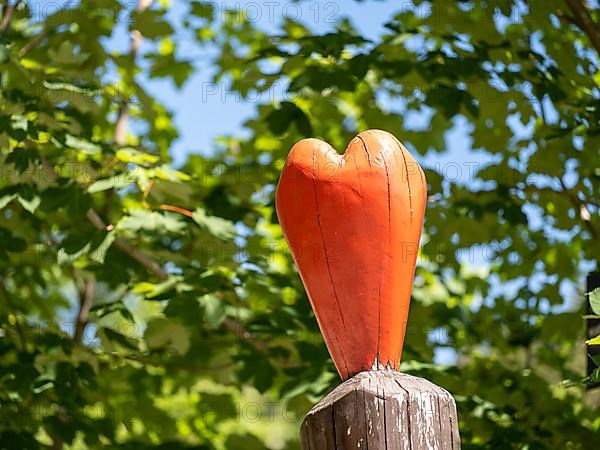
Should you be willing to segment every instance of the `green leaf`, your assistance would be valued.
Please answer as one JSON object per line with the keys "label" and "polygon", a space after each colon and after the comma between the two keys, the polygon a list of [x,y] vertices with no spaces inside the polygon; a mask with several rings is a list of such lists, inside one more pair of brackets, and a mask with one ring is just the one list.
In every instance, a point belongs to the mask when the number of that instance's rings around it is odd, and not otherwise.
{"label": "green leaf", "polygon": [[596,288],[596,289],[588,294],[589,296],[589,300],[592,311],[597,315],[600,315],[600,288]]}
{"label": "green leaf", "polygon": [[103,327],[101,331],[109,339],[117,343],[126,348],[133,350],[137,350],[138,348],[131,336],[127,336],[108,327]]}
{"label": "green leaf", "polygon": [[123,188],[128,186],[132,184],[123,173],[119,176],[115,176],[98,180],[93,183],[88,187],[87,192],[91,194],[116,188]]}
{"label": "green leaf", "polygon": [[215,14],[216,4],[211,2],[201,1],[191,1],[191,14],[205,20],[211,20]]}
{"label": "green leaf", "polygon": [[145,38],[153,39],[171,34],[173,29],[169,23],[164,20],[164,11],[148,9],[142,12],[137,12],[132,15],[133,24],[132,28],[137,29]]}
{"label": "green leaf", "polygon": [[6,194],[1,196],[0,197],[0,209],[4,209],[11,201],[17,197],[17,194]]}
{"label": "green leaf", "polygon": [[312,127],[306,114],[294,103],[287,101],[281,103],[280,107],[272,111],[266,118],[269,128],[273,134],[280,135],[286,132],[292,124],[295,124],[299,132],[306,137],[312,136]]}
{"label": "green leaf", "polygon": [[190,338],[189,331],[181,324],[171,319],[161,318],[157,318],[150,321],[144,334],[144,338],[149,348],[154,349],[158,349],[166,347],[181,355],[186,354],[190,346]]}
{"label": "green leaf", "polygon": [[177,60],[173,54],[167,55],[158,55],[153,58],[153,63],[150,70],[150,78],[161,78],[170,77],[178,88],[181,88],[194,71],[194,67],[190,61],[182,60]]}
{"label": "green leaf", "polygon": [[181,216],[176,214],[161,213],[147,210],[135,209],[130,211],[130,215],[122,218],[117,225],[117,229],[123,231],[138,232],[141,230],[153,231],[159,233],[163,232],[174,233],[181,233],[185,228],[185,223],[181,220]]}
{"label": "green leaf", "polygon": [[104,264],[107,252],[116,238],[116,234],[114,231],[108,232],[102,231],[91,243],[91,248],[88,254],[89,258],[97,263]]}
{"label": "green leaf", "polygon": [[225,447],[229,450],[264,450],[265,446],[258,438],[252,435],[244,434],[232,434],[227,437]]}
{"label": "green leaf", "polygon": [[117,159],[123,162],[137,164],[143,166],[151,165],[159,161],[160,159],[158,156],[142,152],[138,150],[131,148],[124,148],[118,150],[116,154]]}
{"label": "green leaf", "polygon": [[9,136],[19,142],[24,142],[27,137],[27,130],[26,130],[22,128],[9,128],[8,132]]}
{"label": "green leaf", "polygon": [[33,214],[40,204],[41,200],[40,196],[34,195],[24,197],[20,195],[18,197],[18,201],[24,209]]}
{"label": "green leaf", "polygon": [[10,253],[17,254],[22,252],[26,250],[27,246],[26,241],[19,237],[15,237],[11,231],[5,228],[0,227],[0,252],[7,260]]}
{"label": "green leaf", "polygon": [[207,323],[208,324],[214,327],[218,327],[222,323],[226,316],[226,309],[223,300],[215,295],[211,294],[207,294],[199,298],[199,303],[202,305],[204,313],[204,318]]}
{"label": "green leaf", "polygon": [[90,247],[90,243],[86,243],[78,249],[68,248],[60,248],[57,253],[57,263],[60,265],[70,265],[72,264],[87,253]]}
{"label": "green leaf", "polygon": [[181,281],[181,277],[172,276],[163,282],[156,284],[148,282],[142,282],[137,284],[133,287],[132,292],[137,293],[144,294],[145,299],[162,299],[163,294],[174,291],[176,287]]}
{"label": "green leaf", "polygon": [[207,215],[204,209],[198,208],[193,213],[192,217],[195,222],[214,236],[221,239],[230,239],[234,237],[236,232],[234,224],[229,221],[219,217]]}
{"label": "green leaf", "polygon": [[14,164],[15,168],[18,173],[22,173],[28,169],[30,165],[39,162],[39,156],[38,152],[33,149],[29,148],[14,149],[6,158],[5,162],[8,164]]}
{"label": "green leaf", "polygon": [[591,339],[587,340],[586,339],[586,344],[591,345],[600,345],[600,335],[597,336]]}
{"label": "green leaf", "polygon": [[0,43],[0,65],[5,64],[10,58],[10,53],[7,47],[2,43]]}
{"label": "green leaf", "polygon": [[79,137],[71,135],[67,135],[65,139],[65,145],[69,147],[90,155],[97,154],[102,152],[102,148],[98,145],[86,139]]}
{"label": "green leaf", "polygon": [[60,187],[51,187],[43,191],[41,196],[42,200],[39,208],[45,212],[54,212],[65,208],[72,218],[84,216],[92,205],[91,197],[86,190],[76,183],[73,182]]}

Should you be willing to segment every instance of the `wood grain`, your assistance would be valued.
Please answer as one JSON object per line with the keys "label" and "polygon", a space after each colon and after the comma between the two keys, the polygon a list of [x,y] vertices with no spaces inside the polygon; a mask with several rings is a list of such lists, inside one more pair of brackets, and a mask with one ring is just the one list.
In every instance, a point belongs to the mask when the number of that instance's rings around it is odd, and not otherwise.
{"label": "wood grain", "polygon": [[307,415],[301,427],[301,441],[303,450],[344,450],[349,449],[384,450],[460,450],[460,441],[456,408],[454,400],[446,390],[424,379],[390,370],[361,372],[340,385],[320,402]]}

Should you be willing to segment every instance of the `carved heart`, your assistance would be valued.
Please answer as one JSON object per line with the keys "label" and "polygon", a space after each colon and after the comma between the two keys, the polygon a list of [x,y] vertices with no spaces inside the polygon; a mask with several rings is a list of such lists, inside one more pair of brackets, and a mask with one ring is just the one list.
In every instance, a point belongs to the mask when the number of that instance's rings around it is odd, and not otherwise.
{"label": "carved heart", "polygon": [[398,369],[403,345],[415,267],[426,202],[426,182],[422,169],[397,139],[389,133],[378,130],[370,130],[360,134],[350,142],[344,155],[338,154],[328,143],[315,139],[305,139],[294,145],[288,157],[276,192],[276,204],[279,220],[306,289],[330,354],[343,380],[363,370],[390,368]]}

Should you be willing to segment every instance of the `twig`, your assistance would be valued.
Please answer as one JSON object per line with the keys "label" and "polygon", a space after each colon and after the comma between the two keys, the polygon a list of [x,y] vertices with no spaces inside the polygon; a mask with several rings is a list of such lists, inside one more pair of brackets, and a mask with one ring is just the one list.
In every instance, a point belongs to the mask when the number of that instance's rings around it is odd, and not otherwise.
{"label": "twig", "polygon": [[599,55],[600,55],[600,25],[596,24],[589,13],[588,9],[584,6],[580,0],[565,0],[568,6],[571,10],[574,16],[574,20],[579,28],[586,34]]}
{"label": "twig", "polygon": [[94,277],[92,277],[85,280],[83,289],[79,292],[79,308],[76,320],[76,325],[73,340],[76,344],[81,344],[84,331],[89,319],[89,313],[93,303],[96,281]]}
{"label": "twig", "polygon": [[567,187],[560,176],[558,178],[564,194],[567,196],[579,214],[581,219],[591,234],[594,238],[598,237],[597,231],[594,227],[590,220],[590,216],[586,206],[584,202],[580,201]]}
{"label": "twig", "polygon": [[29,42],[24,46],[23,46],[19,52],[19,57],[24,57],[32,50],[43,41],[50,35],[50,30],[45,30],[36,36]]}
{"label": "twig", "polygon": [[268,352],[268,345],[263,341],[259,339],[252,333],[246,330],[242,325],[230,318],[225,318],[223,321],[223,327],[228,331],[235,335],[243,341],[247,343],[257,351],[261,353],[265,353]]}
{"label": "twig", "polygon": [[148,184],[145,190],[144,191],[142,199],[142,203],[144,206],[148,206],[148,204],[147,200],[151,190],[154,185],[155,181],[154,179],[151,179]]}
{"label": "twig", "polygon": [[[117,145],[124,145],[126,141],[128,117],[129,115],[128,110],[129,104],[128,100],[124,99],[121,104],[118,111],[113,139]],[[131,58],[135,60],[139,49],[143,41],[143,37],[140,31],[133,29],[130,34],[131,38],[130,53]],[[148,9],[152,4],[154,0],[138,0],[138,12],[142,12]]]}
{"label": "twig", "polygon": [[52,450],[59,450],[63,448],[63,440],[58,437],[54,436],[52,439]]}
{"label": "twig", "polygon": [[2,19],[0,23],[0,33],[5,33],[9,26],[13,16],[21,1],[22,0],[18,0],[13,4],[7,4],[5,7]]}
{"label": "twig", "polygon": [[[174,212],[184,215],[191,218],[193,217],[193,212],[187,209],[180,207],[172,205],[166,204],[162,204],[158,206],[162,210]],[[151,190],[154,185],[155,181],[153,178],[148,184],[143,194],[142,202],[145,206],[149,206],[147,200],[148,197]]]}
{"label": "twig", "polygon": [[163,204],[162,203],[159,207],[160,209],[168,211],[175,212],[179,213],[188,217],[193,217],[193,212],[190,211],[184,208],[179,207],[171,205]]}

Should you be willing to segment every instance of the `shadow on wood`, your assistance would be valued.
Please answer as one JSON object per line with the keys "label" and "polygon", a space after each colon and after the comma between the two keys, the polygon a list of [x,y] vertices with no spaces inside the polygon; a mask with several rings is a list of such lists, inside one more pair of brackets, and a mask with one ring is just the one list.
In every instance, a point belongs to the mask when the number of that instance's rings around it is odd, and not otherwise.
{"label": "shadow on wood", "polygon": [[444,389],[424,379],[393,371],[371,371],[362,372],[341,384],[313,408],[304,419],[301,430],[302,450],[347,450],[351,449],[380,450],[460,450],[460,440],[455,402],[452,396]]}

